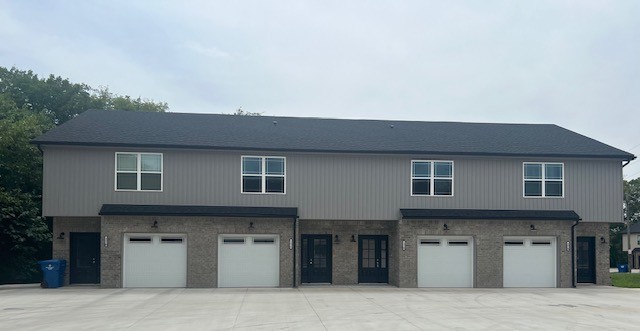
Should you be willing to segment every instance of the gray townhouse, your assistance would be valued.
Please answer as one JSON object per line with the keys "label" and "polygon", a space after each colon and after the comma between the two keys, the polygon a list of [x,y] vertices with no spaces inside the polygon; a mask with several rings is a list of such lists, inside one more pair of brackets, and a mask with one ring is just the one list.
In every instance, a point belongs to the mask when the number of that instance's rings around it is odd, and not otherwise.
{"label": "gray townhouse", "polygon": [[111,111],[88,111],[32,141],[42,150],[44,160],[43,215],[53,218],[53,257],[69,260],[67,281],[73,284],[99,284],[103,287],[293,287],[311,282],[338,285],[384,283],[400,287],[570,287],[582,283],[609,284],[609,223],[622,221],[623,182],[621,169],[636,156],[555,125],[394,121]]}

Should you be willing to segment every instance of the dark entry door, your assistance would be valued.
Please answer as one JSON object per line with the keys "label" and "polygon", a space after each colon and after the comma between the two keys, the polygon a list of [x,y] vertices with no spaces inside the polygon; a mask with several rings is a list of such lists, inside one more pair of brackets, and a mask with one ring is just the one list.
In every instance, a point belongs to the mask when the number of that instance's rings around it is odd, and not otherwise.
{"label": "dark entry door", "polygon": [[359,283],[388,283],[388,236],[384,235],[359,235],[359,243],[358,254],[359,268],[358,277]]}
{"label": "dark entry door", "polygon": [[301,283],[332,283],[332,246],[331,235],[302,235],[302,249],[301,256],[302,260],[301,267]]}
{"label": "dark entry door", "polygon": [[70,235],[70,283],[75,284],[95,284],[100,283],[100,233],[88,233],[72,232]]}
{"label": "dark entry door", "polygon": [[577,255],[577,282],[582,283],[595,283],[595,237],[577,237],[577,247],[576,251]]}

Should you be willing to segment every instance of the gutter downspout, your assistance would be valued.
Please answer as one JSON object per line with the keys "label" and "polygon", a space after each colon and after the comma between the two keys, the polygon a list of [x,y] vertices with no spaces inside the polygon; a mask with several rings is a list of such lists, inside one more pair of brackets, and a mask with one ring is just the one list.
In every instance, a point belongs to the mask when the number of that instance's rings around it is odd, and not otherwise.
{"label": "gutter downspout", "polygon": [[[626,216],[625,218],[623,215],[624,219],[624,223],[626,227],[627,237],[627,253],[628,253],[627,257],[627,261],[629,272],[634,266],[633,267],[634,262],[632,256],[631,242],[630,237],[631,233],[630,232],[630,223]],[[626,199],[626,194],[625,197]]]}
{"label": "gutter downspout", "polygon": [[572,251],[571,255],[572,277],[572,287],[575,288],[577,287],[576,275],[575,262],[576,264],[575,258],[576,260],[575,247],[575,228],[579,223],[582,219],[580,218],[575,221],[575,222],[571,227],[571,234],[572,246],[571,251]]}
{"label": "gutter downspout", "polygon": [[[627,210],[626,204],[627,198],[626,192],[624,192],[624,182],[623,184],[623,204],[624,208],[623,213],[623,221],[626,227],[627,233],[627,249],[628,247],[627,254],[628,252],[627,259],[627,264],[630,271],[632,267],[633,269],[633,264],[634,262],[632,256],[631,244],[630,235],[630,222],[626,214]],[[623,168],[628,165],[631,161],[632,160],[628,160],[622,165],[622,169]]]}
{"label": "gutter downspout", "polygon": [[296,260],[297,262],[296,255],[296,245],[297,231],[298,215],[293,218],[292,228],[293,232],[292,237],[293,260],[293,288],[297,288],[296,269]]}

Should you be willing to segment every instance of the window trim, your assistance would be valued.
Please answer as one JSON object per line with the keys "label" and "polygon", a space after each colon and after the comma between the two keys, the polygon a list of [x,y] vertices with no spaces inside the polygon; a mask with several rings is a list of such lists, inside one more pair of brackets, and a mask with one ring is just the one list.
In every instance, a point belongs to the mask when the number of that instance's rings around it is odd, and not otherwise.
{"label": "window trim", "polygon": [[[164,186],[164,160],[163,153],[151,152],[115,152],[114,163],[114,190],[117,192],[163,192]],[[118,154],[135,154],[137,158],[137,167],[136,171],[118,171]],[[143,190],[141,186],[141,178],[143,173],[160,174],[160,190]],[[136,173],[137,189],[118,189],[117,182],[119,173]],[[152,171],[142,171],[141,167],[142,165],[142,155],[159,155],[161,161],[160,168],[160,172]]]}
{"label": "window trim", "polygon": [[[263,155],[262,156],[256,155],[241,155],[240,164],[240,190],[241,194],[260,195],[286,195],[287,187],[287,162],[285,156]],[[247,176],[261,176],[261,192],[244,192],[243,181],[245,175],[243,171],[244,158],[261,158],[261,174],[247,174]],[[279,158],[283,160],[283,169],[284,175],[268,175],[266,172],[266,162],[267,158]],[[266,181],[267,177],[280,177],[284,179],[283,188],[283,192],[266,192]]]}
{"label": "window trim", "polygon": [[[560,199],[565,198],[565,166],[564,162],[540,162],[526,161],[522,163],[522,194],[523,198],[531,198],[538,199],[543,198]],[[534,164],[541,165],[541,179],[525,179],[525,164]],[[540,196],[526,196],[525,185],[526,181],[540,181],[542,185],[541,192]],[[551,165],[549,164],[561,165],[562,169],[562,180],[552,179],[546,179],[546,165]],[[552,182],[561,182],[562,187],[562,196],[547,196],[546,193],[546,185],[545,185],[547,181]]]}
{"label": "window trim", "polygon": [[[410,165],[409,173],[410,175],[410,180],[409,184],[410,196],[415,197],[454,197],[455,189],[455,162],[452,160],[434,160],[416,159],[412,159]],[[435,195],[435,173],[435,162],[447,162],[451,163],[451,195]],[[413,189],[413,179],[430,179],[430,194],[414,194]],[[414,177],[413,174],[413,165],[417,162],[430,162],[430,177],[424,177],[420,176]],[[450,179],[441,177],[445,179]]]}
{"label": "window trim", "polygon": [[153,244],[153,237],[151,236],[129,236],[127,242],[130,244]]}
{"label": "window trim", "polygon": [[247,238],[245,237],[235,236],[231,236],[229,237],[222,237],[222,244],[225,245],[246,245],[247,243]]}

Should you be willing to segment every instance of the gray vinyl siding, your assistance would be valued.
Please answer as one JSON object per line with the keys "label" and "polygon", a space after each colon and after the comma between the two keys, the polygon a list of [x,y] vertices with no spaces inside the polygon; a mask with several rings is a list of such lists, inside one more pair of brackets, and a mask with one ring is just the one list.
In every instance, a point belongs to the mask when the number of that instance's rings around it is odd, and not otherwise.
{"label": "gray vinyl siding", "polygon": [[[62,147],[44,146],[44,216],[96,216],[103,203],[139,204],[298,207],[300,219],[333,220],[394,220],[400,218],[399,208],[535,209],[574,210],[586,221],[619,222],[622,218],[622,170],[620,160],[511,158],[436,157],[425,155],[378,155],[236,152],[225,152],[201,150],[171,150],[115,148]],[[115,151],[163,152],[164,184],[162,192],[118,192],[114,190]],[[241,194],[240,164],[242,155],[286,156],[286,194]],[[410,167],[412,159],[454,160],[454,197],[434,197],[410,196]],[[522,162],[546,162],[565,162],[565,198],[523,198]]]}

